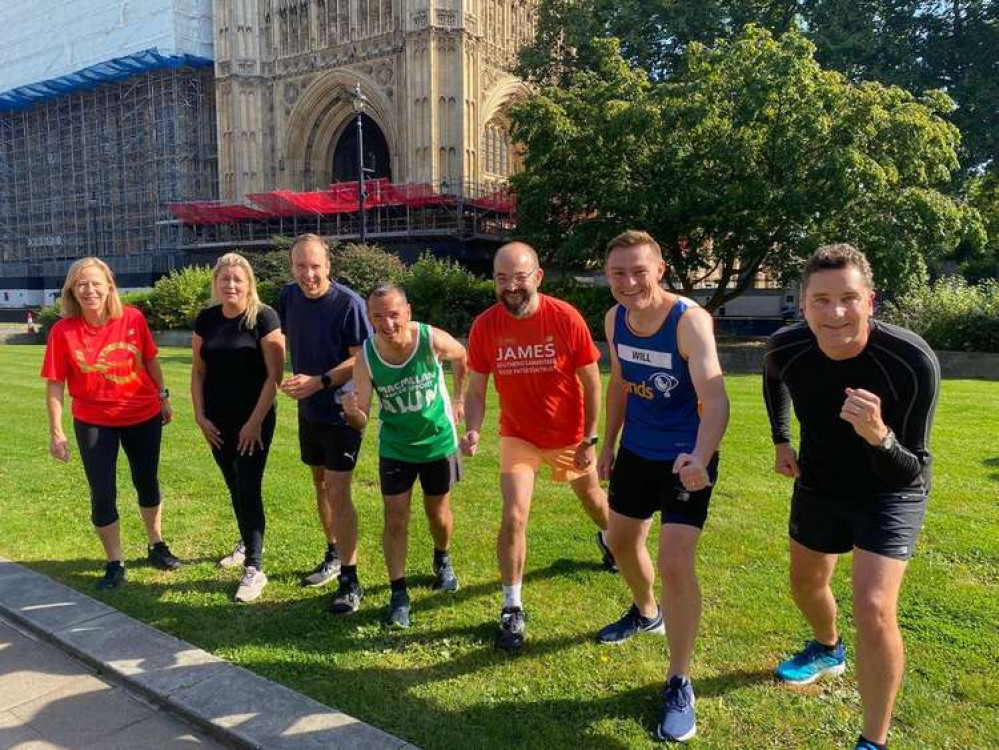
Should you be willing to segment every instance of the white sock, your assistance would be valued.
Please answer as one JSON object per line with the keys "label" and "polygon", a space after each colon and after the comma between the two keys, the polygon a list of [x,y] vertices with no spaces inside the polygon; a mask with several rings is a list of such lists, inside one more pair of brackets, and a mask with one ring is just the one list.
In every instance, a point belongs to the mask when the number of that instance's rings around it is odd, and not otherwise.
{"label": "white sock", "polygon": [[521,593],[522,583],[518,583],[508,586],[502,584],[503,597],[504,601],[502,606],[505,608],[513,607],[522,608]]}
{"label": "white sock", "polygon": [[606,536],[607,532],[605,529],[600,529],[599,532],[602,541],[604,545],[610,546],[607,544],[607,540]]}

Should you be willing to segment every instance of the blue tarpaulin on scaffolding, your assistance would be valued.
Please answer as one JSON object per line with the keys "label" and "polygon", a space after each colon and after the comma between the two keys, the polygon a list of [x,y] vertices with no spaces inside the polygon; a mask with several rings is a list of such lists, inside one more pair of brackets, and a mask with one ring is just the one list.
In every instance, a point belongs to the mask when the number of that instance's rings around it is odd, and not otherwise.
{"label": "blue tarpaulin on scaffolding", "polygon": [[184,67],[204,67],[213,65],[213,60],[188,54],[174,55],[161,55],[155,47],[138,53],[116,58],[90,66],[69,74],[12,89],[0,94],[0,112],[21,110],[43,101],[73,93],[90,90],[102,84],[120,81],[135,75],[163,69],[174,69]]}

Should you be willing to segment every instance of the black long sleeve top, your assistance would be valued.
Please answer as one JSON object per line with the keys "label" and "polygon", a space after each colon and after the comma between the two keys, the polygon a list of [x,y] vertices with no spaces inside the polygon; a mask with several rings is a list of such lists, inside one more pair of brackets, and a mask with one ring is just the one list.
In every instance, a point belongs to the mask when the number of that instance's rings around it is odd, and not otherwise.
{"label": "black long sleeve top", "polygon": [[[869,340],[860,355],[844,360],[831,360],[820,349],[813,333],[804,321],[778,330],[768,341],[764,364],[763,391],[775,445],[791,441],[790,410],[792,404],[800,426],[799,484],[809,490],[838,495],[875,495],[910,491],[928,493],[931,481],[930,431],[939,391],[940,375],[938,359],[923,339],[906,329],[872,320]],[[839,416],[848,388],[865,389],[880,397],[883,422],[896,434],[895,447],[887,451],[871,445],[854,431],[854,427]]]}

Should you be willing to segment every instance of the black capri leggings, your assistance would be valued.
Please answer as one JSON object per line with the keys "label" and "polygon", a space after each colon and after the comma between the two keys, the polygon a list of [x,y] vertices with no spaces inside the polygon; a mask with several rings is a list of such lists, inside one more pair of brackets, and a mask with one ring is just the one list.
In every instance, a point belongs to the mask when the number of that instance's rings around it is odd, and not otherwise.
{"label": "black capri leggings", "polygon": [[74,419],[74,427],[78,445],[91,493],[91,519],[94,526],[105,527],[117,521],[119,516],[116,504],[116,470],[119,444],[123,448],[129,463],[132,481],[137,493],[140,507],[157,507],[161,501],[158,479],[158,468],[162,429],[162,417],[157,415],[148,421],[125,427],[100,426]]}

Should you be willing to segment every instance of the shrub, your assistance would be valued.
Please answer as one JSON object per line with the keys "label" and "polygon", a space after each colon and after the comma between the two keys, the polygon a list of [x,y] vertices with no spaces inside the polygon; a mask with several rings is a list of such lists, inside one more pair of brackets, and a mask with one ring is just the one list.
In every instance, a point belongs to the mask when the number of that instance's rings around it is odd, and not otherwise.
{"label": "shrub", "polygon": [[61,318],[60,305],[58,303],[42,307],[35,318],[35,322],[38,326],[43,339],[47,340],[48,334],[52,326]]}
{"label": "shrub", "polygon": [[999,352],[999,281],[992,279],[970,287],[962,277],[943,277],[933,284],[919,288],[886,305],[883,317],[889,322],[906,327],[921,336],[935,349],[992,352]]}
{"label": "shrub", "polygon": [[587,324],[595,340],[601,341],[605,339],[604,330],[604,318],[607,310],[616,303],[608,287],[581,283],[572,277],[565,277],[554,281],[543,283],[540,291],[568,302],[579,310]]}
{"label": "shrub", "polygon": [[149,295],[147,319],[151,328],[159,330],[182,329],[191,329],[198,312],[211,303],[212,270],[206,266],[190,266],[179,271],[175,270],[155,283],[152,291]]}
{"label": "shrub", "polygon": [[259,286],[265,282],[270,283],[275,289],[279,289],[287,283],[293,280],[291,273],[289,253],[288,249],[258,253],[241,253],[246,257],[254,271],[258,284],[258,294],[260,291]]}
{"label": "shrub", "polygon": [[406,272],[406,267],[398,256],[377,246],[354,243],[347,243],[332,247],[331,271],[334,278],[352,289],[365,298],[380,281],[389,281],[393,283],[400,283]]}
{"label": "shrub", "polygon": [[436,257],[427,251],[411,266],[401,280],[405,288],[416,319],[442,329],[456,336],[466,336],[475,317],[495,301],[492,282],[477,276],[454,260]]}

